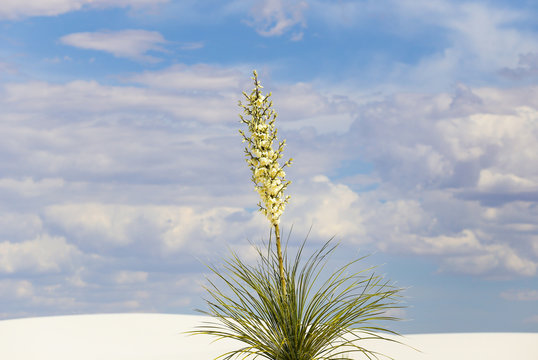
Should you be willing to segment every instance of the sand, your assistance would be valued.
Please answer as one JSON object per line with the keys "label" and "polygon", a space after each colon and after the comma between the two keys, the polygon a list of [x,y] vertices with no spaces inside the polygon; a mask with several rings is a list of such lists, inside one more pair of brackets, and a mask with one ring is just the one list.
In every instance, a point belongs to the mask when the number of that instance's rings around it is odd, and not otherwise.
{"label": "sand", "polygon": [[[226,351],[234,348],[234,343],[229,341],[211,342],[212,338],[205,336],[188,336],[184,333],[202,322],[210,319],[202,316],[159,314],[105,314],[101,315],[81,315],[32,318],[0,321],[0,360],[155,360],[212,359]],[[384,353],[398,360],[538,360],[538,333],[456,333],[454,334],[417,334],[403,336],[400,340],[420,350],[419,352],[405,346],[383,342],[365,342],[364,346]],[[357,355],[354,359],[362,359]]]}

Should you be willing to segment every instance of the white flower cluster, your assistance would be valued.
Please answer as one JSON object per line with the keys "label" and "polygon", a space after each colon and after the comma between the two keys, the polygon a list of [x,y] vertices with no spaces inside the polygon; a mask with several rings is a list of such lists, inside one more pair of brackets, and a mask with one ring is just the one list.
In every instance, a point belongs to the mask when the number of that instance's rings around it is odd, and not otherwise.
{"label": "white flower cluster", "polygon": [[291,164],[292,158],[280,167],[278,160],[282,158],[285,141],[280,142],[277,150],[273,150],[273,142],[277,141],[277,130],[274,123],[277,116],[276,112],[272,109],[272,103],[269,99],[271,92],[266,96],[261,95],[261,85],[258,80],[256,71],[253,71],[255,87],[250,95],[242,92],[248,101],[248,105],[239,104],[244,110],[246,118],[240,115],[241,122],[247,124],[250,136],[246,135],[243,131],[239,131],[243,137],[243,141],[248,143],[245,149],[246,159],[253,174],[252,179],[255,185],[255,189],[259,194],[263,202],[259,202],[260,211],[266,215],[272,225],[278,225],[286,204],[290,197],[283,194],[290,182],[285,180],[285,173],[283,168]]}

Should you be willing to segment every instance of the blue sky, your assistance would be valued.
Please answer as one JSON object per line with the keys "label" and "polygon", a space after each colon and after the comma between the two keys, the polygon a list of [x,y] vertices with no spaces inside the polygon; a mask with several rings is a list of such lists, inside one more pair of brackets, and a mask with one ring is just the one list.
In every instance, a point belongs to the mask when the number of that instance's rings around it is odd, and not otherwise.
{"label": "blue sky", "polygon": [[293,226],[291,245],[300,243],[310,228],[309,246],[312,250],[334,235],[342,245],[328,268],[365,254],[372,254],[362,265],[380,264],[378,271],[405,288],[407,309],[397,314],[409,319],[393,326],[403,332],[538,331],[538,42],[537,5],[532,1],[317,1],[30,0],[0,2],[0,315],[2,319],[63,314],[123,312],[193,313],[194,308],[203,307],[204,262],[216,263],[230,248],[252,257],[248,240],[259,241],[268,235],[268,225],[256,208],[257,199],[243,155],[237,104],[243,90],[251,90],[251,70],[257,69],[265,89],[273,93],[280,137],[287,139],[286,155],[295,159],[289,171],[291,201],[281,220],[285,230]]}

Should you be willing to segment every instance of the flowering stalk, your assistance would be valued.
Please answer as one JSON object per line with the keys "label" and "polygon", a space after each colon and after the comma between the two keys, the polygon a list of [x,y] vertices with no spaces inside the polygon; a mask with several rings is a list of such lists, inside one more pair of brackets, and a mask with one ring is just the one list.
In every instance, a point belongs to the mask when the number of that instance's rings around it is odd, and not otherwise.
{"label": "flowering stalk", "polygon": [[291,196],[284,196],[284,191],[291,182],[286,180],[283,168],[291,164],[291,158],[281,166],[278,161],[283,157],[283,151],[285,144],[285,140],[279,143],[278,148],[273,149],[273,142],[278,142],[275,124],[277,114],[272,108],[272,101],[269,100],[271,93],[264,97],[261,92],[262,86],[258,80],[256,71],[254,69],[252,78],[254,81],[255,87],[250,94],[242,92],[249,104],[244,105],[240,100],[239,104],[243,109],[243,115],[239,115],[241,122],[247,125],[250,134],[248,137],[242,130],[238,130],[243,137],[243,142],[247,142],[245,149],[246,160],[252,172],[252,180],[255,185],[255,190],[259,193],[261,200],[258,204],[260,210],[268,219],[274,229],[279,263],[280,278],[284,296],[286,294],[286,282],[285,278],[279,226],[280,218],[288,201]]}
{"label": "flowering stalk", "polygon": [[[233,339],[243,344],[240,348],[225,353],[217,358],[222,360],[259,358],[285,360],[320,360],[351,359],[347,353],[357,352],[370,359],[377,359],[378,354],[363,347],[363,339],[395,340],[384,337],[377,332],[395,333],[372,323],[379,320],[396,320],[388,314],[388,310],[400,308],[396,300],[401,289],[396,288],[379,276],[350,271],[359,259],[352,261],[337,269],[324,281],[318,281],[329,256],[335,249],[330,240],[304,262],[300,259],[306,243],[305,239],[291,262],[283,260],[279,226],[280,218],[289,199],[284,193],[290,182],[285,179],[284,167],[291,164],[291,159],[280,166],[285,141],[278,142],[275,121],[277,115],[272,109],[271,94],[264,96],[261,92],[262,87],[254,70],[254,88],[250,94],[243,93],[246,99],[245,105],[239,102],[243,110],[240,121],[248,126],[248,132],[239,131],[247,144],[245,148],[246,160],[252,172],[252,180],[261,198],[258,209],[270,220],[271,230],[275,232],[277,252],[256,247],[258,258],[255,265],[244,263],[237,254],[233,253],[231,258],[225,261],[224,271],[210,266],[212,272],[227,288],[222,292],[217,283],[209,280],[207,305],[210,309],[198,311],[215,318],[216,322],[205,323],[190,333],[211,335],[219,339]],[[279,272],[274,268],[278,260]],[[275,150],[272,143],[278,144]]]}

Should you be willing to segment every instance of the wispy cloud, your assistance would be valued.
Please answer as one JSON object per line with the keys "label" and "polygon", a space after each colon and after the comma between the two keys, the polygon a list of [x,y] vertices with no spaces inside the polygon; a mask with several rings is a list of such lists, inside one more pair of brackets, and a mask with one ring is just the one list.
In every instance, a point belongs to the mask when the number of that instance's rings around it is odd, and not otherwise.
{"label": "wispy cloud", "polygon": [[[140,114],[161,113],[153,119],[163,118],[164,114],[188,121],[221,122],[232,122],[235,114],[235,95],[233,102],[229,90],[230,82],[234,77],[225,77],[213,79],[207,75],[201,75],[198,83],[192,73],[175,73],[175,81],[179,78],[184,80],[176,84],[169,81],[162,83],[153,88],[144,88],[132,86],[113,86],[103,85],[93,81],[75,81],[63,84],[54,84],[39,82],[7,84],[4,88],[6,99],[9,99],[9,107],[21,113],[34,114],[40,111],[47,112],[53,118],[58,111],[72,112],[76,113],[82,110],[87,114],[127,112],[131,113],[132,109],[137,108]],[[192,92],[179,94],[173,91],[163,92],[158,89],[168,86],[194,90],[213,85],[214,92],[222,91],[218,97],[213,96],[209,93],[199,94]],[[133,77],[134,80],[150,84],[162,74],[158,72],[151,75],[147,74]],[[220,81],[220,85],[226,85],[228,89],[216,89]],[[97,127],[91,131],[100,131]],[[206,106],[199,106],[205,102]]]}
{"label": "wispy cloud", "polygon": [[[499,70],[505,77],[518,78],[525,74],[533,74],[533,54],[538,53],[538,42],[534,34],[526,25],[532,23],[532,11],[480,2],[459,2],[443,0],[427,1],[329,1],[317,0],[309,2],[308,21],[315,19],[340,32],[351,29],[361,32],[366,31],[372,26],[372,22],[383,24],[379,27],[380,34],[387,37],[387,41],[401,43],[409,42],[408,48],[413,48],[418,40],[426,50],[414,54],[419,55],[412,59],[403,58],[397,53],[384,53],[374,54],[369,69],[364,73],[375,74],[371,86],[389,92],[402,90],[401,83],[408,91],[411,87],[421,90],[440,90],[459,82],[470,84],[482,84],[488,81],[499,80]],[[429,41],[430,34],[435,34],[435,43]]]}
{"label": "wispy cloud", "polygon": [[11,75],[12,74],[17,74],[18,72],[17,67],[12,64],[8,62],[6,62],[0,61],[0,76],[2,76],[5,74]]}
{"label": "wispy cloud", "polygon": [[200,49],[204,47],[204,42],[200,42],[202,41],[198,42],[189,42],[183,43],[180,45],[180,49],[185,50],[195,50]]}
{"label": "wispy cloud", "polygon": [[85,7],[135,7],[153,5],[170,1],[168,0],[27,0],[23,1],[13,0],[5,0],[0,3],[0,18],[15,19],[23,17],[42,16],[54,16],[81,9]]}
{"label": "wispy cloud", "polygon": [[[521,55],[538,50],[538,42],[532,34],[518,28],[518,24],[526,20],[529,16],[526,12],[493,7],[478,3],[458,3],[442,1],[437,1],[438,6],[425,11],[422,2],[412,3],[399,3],[404,13],[409,10],[409,15],[415,8],[416,14],[412,17],[419,21],[432,21],[432,25],[439,26],[447,30],[450,44],[444,51],[422,61],[422,66],[454,78],[477,70],[487,70],[494,73],[502,68],[514,66]],[[462,67],[467,71],[461,72]],[[414,75],[419,75],[417,71]]]}
{"label": "wispy cloud", "polygon": [[[281,35],[298,25],[305,28],[306,24],[304,13],[308,8],[308,2],[301,0],[286,1],[284,0],[260,0],[254,5],[250,11],[251,20],[247,21],[250,26],[254,27],[259,34],[263,36],[274,36]],[[295,33],[292,38],[295,41],[300,40],[302,36]]]}
{"label": "wispy cloud", "polygon": [[110,53],[117,57],[121,57],[139,61],[152,62],[159,62],[159,58],[146,54],[151,51],[166,52],[163,47],[167,42],[161,34],[155,31],[137,30],[123,30],[114,32],[110,31],[96,32],[89,32],[75,33],[63,36],[60,41],[64,44],[84,49],[103,51]]}
{"label": "wispy cloud", "polygon": [[178,64],[159,71],[149,71],[134,75],[126,80],[135,83],[143,84],[151,88],[160,89],[176,90],[197,91],[215,91],[220,93],[232,91],[236,94],[240,89],[240,84],[245,83],[240,71],[234,69],[220,68],[212,66],[200,64],[189,66]]}

